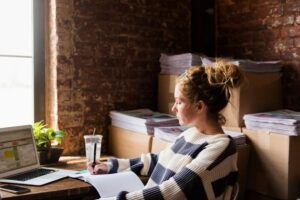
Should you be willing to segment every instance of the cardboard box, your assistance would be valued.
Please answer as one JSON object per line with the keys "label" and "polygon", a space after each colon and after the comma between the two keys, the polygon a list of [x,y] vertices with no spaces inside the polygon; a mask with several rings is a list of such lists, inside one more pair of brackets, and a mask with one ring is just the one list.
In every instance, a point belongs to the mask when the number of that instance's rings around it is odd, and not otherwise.
{"label": "cardboard box", "polygon": [[239,184],[239,199],[244,199],[247,183],[248,173],[248,167],[250,150],[250,146],[247,144],[243,145],[237,145],[237,149],[238,155],[237,165],[239,172],[238,182]]}
{"label": "cardboard box", "polygon": [[[243,85],[237,88],[232,89],[231,92],[232,95],[228,104],[221,113],[226,118],[226,122],[225,126],[234,127],[243,127],[244,125],[243,118],[244,114],[268,111],[282,108],[281,81],[281,73],[245,73],[245,77],[246,79]],[[158,103],[158,111],[165,113],[175,114],[171,111],[174,101],[174,92],[176,81],[177,75],[163,75],[159,74]]]}
{"label": "cardboard box", "polygon": [[156,137],[154,137],[152,138],[151,153],[156,153],[156,154],[163,150],[172,144],[172,143],[161,139]]}
{"label": "cardboard box", "polygon": [[[244,194],[246,187],[247,178],[248,162],[250,149],[249,145],[245,144],[246,145],[239,145],[237,146],[238,158],[237,164],[239,171],[239,196],[240,199],[243,199]],[[163,150],[167,147],[171,145],[173,143],[167,142],[169,141],[162,140],[156,137],[153,137],[152,142],[151,152],[154,153],[158,153]]]}
{"label": "cardboard box", "polygon": [[176,83],[177,75],[165,75],[159,74],[158,85],[158,111],[163,113],[174,114],[171,110],[174,103],[174,92]]}
{"label": "cardboard box", "polygon": [[227,106],[221,112],[226,119],[226,123],[225,126],[244,127],[243,116],[246,114],[252,113],[263,112],[282,108],[282,94],[281,73],[265,73],[261,74],[257,73],[245,73],[245,81],[243,85],[237,88],[231,89],[231,97],[229,102]]}
{"label": "cardboard box", "polygon": [[265,131],[254,131],[246,129],[242,130],[247,136],[251,144],[251,150],[249,164],[249,168],[247,189],[255,191],[261,194],[280,199],[297,199],[300,195],[299,185],[300,183],[300,161],[299,157],[300,147],[300,136],[292,136],[281,134],[272,133]]}
{"label": "cardboard box", "polygon": [[152,137],[152,136],[141,133],[134,132],[129,130],[112,126],[110,126],[109,129],[109,154],[116,157],[123,158],[134,158],[139,157],[143,153],[149,153],[151,149]]}

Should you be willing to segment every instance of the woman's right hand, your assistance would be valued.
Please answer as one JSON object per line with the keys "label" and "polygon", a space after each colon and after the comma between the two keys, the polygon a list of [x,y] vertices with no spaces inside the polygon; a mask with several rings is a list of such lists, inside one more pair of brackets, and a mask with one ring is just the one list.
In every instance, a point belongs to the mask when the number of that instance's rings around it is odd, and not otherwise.
{"label": "woman's right hand", "polygon": [[104,163],[98,162],[97,161],[95,165],[94,166],[93,162],[90,162],[89,164],[88,162],[87,169],[90,173],[90,174],[94,175],[99,174],[107,174],[108,172],[108,165]]}

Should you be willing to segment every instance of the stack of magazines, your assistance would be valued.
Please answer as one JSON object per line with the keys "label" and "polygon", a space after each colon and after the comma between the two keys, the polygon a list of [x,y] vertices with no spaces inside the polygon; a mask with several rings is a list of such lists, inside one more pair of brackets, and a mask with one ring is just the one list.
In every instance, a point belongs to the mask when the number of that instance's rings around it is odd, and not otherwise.
{"label": "stack of magazines", "polygon": [[[174,142],[181,133],[191,127],[183,126],[173,126],[171,127],[158,127],[154,129],[154,136],[166,141],[170,142]],[[246,144],[246,136],[240,132],[234,131],[224,130],[225,134],[230,135],[233,139],[236,145],[241,145]]]}
{"label": "stack of magazines", "polygon": [[170,142],[174,142],[179,135],[184,131],[190,127],[182,126],[172,126],[170,127],[158,127],[154,129],[154,136],[163,140]]}
{"label": "stack of magazines", "polygon": [[282,62],[277,60],[278,61],[262,61],[244,60],[237,60],[238,64],[244,71],[248,72],[265,73],[269,73],[280,72],[282,68]]}
{"label": "stack of magazines", "polygon": [[178,75],[184,73],[185,70],[192,66],[197,65],[201,65],[201,58],[200,56],[196,54],[188,53],[173,55],[169,55],[162,53],[159,60],[160,61],[161,71],[160,73],[162,74],[173,75]]}
{"label": "stack of magazines", "polygon": [[[282,62],[278,60],[274,61],[255,61],[247,59],[229,59],[229,60],[231,63],[236,65],[243,69],[243,71],[247,72],[264,73],[271,73],[280,72],[282,68]],[[205,57],[207,56],[202,56],[201,59],[202,59],[202,63],[204,66],[207,65],[213,65],[215,61],[215,58]]]}
{"label": "stack of magazines", "polygon": [[236,145],[242,145],[246,144],[246,135],[240,132],[236,131],[224,130],[225,134],[226,134],[232,137]]}
{"label": "stack of magazines", "polygon": [[119,111],[110,111],[110,115],[112,124],[113,126],[130,130],[135,132],[147,134],[152,135],[154,134],[154,128],[156,127],[167,126],[178,126],[179,124],[178,120],[175,116],[168,114],[163,113],[155,112],[149,109],[135,109],[137,110]]}
{"label": "stack of magazines", "polygon": [[245,124],[247,129],[258,130],[264,130],[277,133],[291,135],[300,135],[300,112],[293,111],[291,110],[284,109],[282,110],[278,110],[267,112],[248,114],[244,115],[243,120],[244,118]]}

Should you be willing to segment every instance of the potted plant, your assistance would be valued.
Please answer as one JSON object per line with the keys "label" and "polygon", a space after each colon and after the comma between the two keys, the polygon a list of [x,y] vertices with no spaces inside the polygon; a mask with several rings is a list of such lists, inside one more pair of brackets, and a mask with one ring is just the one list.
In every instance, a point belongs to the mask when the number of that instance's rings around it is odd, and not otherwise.
{"label": "potted plant", "polygon": [[37,149],[40,162],[40,164],[45,164],[58,162],[59,158],[63,152],[63,148],[56,146],[62,143],[61,142],[65,135],[65,132],[60,130],[55,130],[52,128],[47,127],[47,126],[43,121],[39,121],[39,122],[34,123],[33,128],[34,136]]}

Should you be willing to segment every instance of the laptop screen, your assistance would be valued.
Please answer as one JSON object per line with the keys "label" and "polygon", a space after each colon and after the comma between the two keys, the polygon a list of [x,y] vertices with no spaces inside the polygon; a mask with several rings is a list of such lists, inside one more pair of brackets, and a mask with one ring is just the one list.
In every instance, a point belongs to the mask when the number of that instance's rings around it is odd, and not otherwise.
{"label": "laptop screen", "polygon": [[0,177],[3,177],[4,174],[8,175],[11,172],[22,172],[22,169],[27,169],[31,167],[31,166],[35,166],[39,165],[38,158],[37,158],[35,146],[32,132],[32,128],[29,124],[28,126],[23,126],[7,128],[1,128],[0,131]]}

